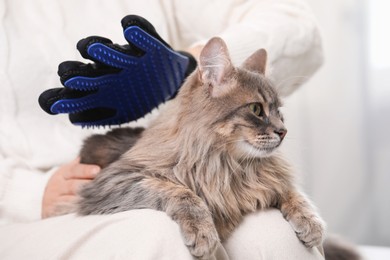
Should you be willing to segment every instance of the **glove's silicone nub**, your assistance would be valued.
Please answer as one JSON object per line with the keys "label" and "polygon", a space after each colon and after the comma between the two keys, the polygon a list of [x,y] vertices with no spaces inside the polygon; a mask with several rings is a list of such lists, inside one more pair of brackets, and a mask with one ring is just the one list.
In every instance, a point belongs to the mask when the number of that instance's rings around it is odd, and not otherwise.
{"label": "glove's silicone nub", "polygon": [[121,124],[141,118],[162,103],[171,98],[182,84],[189,61],[188,57],[175,52],[141,29],[137,26],[130,26],[124,32],[125,38],[139,48],[146,52],[142,57],[134,57],[112,49],[101,43],[94,43],[89,46],[87,50],[90,56],[99,61],[113,67],[123,69],[117,74],[111,74],[93,78],[78,76],[72,78],[63,83],[66,87],[77,90],[97,90],[96,93],[77,99],[64,99],[56,101],[51,108],[52,113],[75,113],[98,107],[108,108],[117,110],[115,116],[98,121],[75,123],[84,126],[97,126]]}

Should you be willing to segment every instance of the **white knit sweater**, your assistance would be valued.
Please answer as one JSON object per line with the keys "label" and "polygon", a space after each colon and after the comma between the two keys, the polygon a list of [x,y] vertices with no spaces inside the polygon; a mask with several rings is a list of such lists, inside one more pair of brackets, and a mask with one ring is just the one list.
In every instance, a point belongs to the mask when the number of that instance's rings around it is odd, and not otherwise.
{"label": "white knit sweater", "polygon": [[176,49],[185,49],[191,46],[203,43],[216,34],[225,40],[229,48],[234,63],[239,64],[254,51],[260,48],[268,49],[270,74],[282,95],[286,96],[315,72],[322,62],[321,42],[315,20],[310,11],[300,0],[125,0],[111,1],[83,0],[62,0],[58,1],[46,0],[14,0],[0,2],[0,210],[0,224],[40,219],[41,213],[41,202],[45,186],[56,166],[67,163],[77,156],[82,139],[92,132],[72,125],[64,115],[54,116],[47,115],[39,107],[37,100],[40,93],[48,88],[59,87],[60,83],[56,74],[57,66],[63,60],[82,60],[75,47],[78,40],[89,35],[100,35],[110,38],[115,42],[124,43],[120,21],[126,14],[135,14],[143,16],[155,26],[160,35]]}

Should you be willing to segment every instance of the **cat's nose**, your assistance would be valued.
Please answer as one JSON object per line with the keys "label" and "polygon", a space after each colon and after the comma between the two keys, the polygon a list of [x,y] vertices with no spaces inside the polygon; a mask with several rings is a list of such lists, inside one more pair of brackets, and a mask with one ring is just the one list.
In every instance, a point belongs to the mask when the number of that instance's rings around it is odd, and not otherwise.
{"label": "cat's nose", "polygon": [[287,129],[283,128],[273,131],[279,136],[281,140],[283,140],[287,133]]}

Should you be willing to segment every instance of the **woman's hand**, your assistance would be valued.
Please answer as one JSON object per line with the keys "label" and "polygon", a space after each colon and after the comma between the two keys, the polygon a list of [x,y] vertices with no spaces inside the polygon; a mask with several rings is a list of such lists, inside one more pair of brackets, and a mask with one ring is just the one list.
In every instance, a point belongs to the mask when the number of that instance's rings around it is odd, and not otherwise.
{"label": "woman's hand", "polygon": [[66,61],[61,63],[58,68],[58,72],[63,88],[55,88],[44,91],[39,98],[39,103],[42,109],[50,114],[68,113],[70,121],[75,125],[90,126],[117,125],[136,120],[143,117],[161,104],[175,96],[178,90],[187,76],[196,69],[197,64],[195,60],[189,53],[173,50],[159,35],[151,23],[139,16],[133,15],[128,15],[121,20],[123,31],[127,44],[123,45],[115,44],[109,39],[97,36],[91,36],[79,41],[77,47],[81,55],[86,59],[93,61],[93,63],[84,63],[77,61]]}
{"label": "woman's hand", "polygon": [[46,218],[54,216],[58,214],[57,210],[60,206],[70,204],[76,201],[77,196],[77,192],[81,186],[89,182],[94,179],[97,174],[100,170],[100,167],[96,165],[81,164],[79,158],[76,158],[75,160],[68,164],[61,166],[53,175],[49,180],[46,186],[43,197],[42,204],[42,218]]}

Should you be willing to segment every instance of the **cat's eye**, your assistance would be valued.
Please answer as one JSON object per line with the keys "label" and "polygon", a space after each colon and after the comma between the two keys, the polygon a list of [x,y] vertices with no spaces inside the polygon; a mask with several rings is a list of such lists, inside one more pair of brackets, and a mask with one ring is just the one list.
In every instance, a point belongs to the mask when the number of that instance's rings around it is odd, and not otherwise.
{"label": "cat's eye", "polygon": [[257,103],[251,103],[249,106],[250,111],[254,113],[256,116],[260,116],[261,114],[261,105]]}

